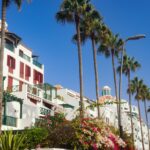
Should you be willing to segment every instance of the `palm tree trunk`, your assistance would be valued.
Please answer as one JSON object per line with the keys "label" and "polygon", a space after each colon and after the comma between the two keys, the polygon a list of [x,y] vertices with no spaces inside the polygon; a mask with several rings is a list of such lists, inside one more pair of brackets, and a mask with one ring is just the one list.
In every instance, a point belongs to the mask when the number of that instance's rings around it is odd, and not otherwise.
{"label": "palm tree trunk", "polygon": [[0,55],[0,133],[1,135],[2,121],[2,110],[3,94],[3,57],[4,53],[5,39],[5,28],[6,12],[6,0],[2,0],[2,10],[1,14],[2,13],[1,28],[1,40]]}
{"label": "palm tree trunk", "polygon": [[150,150],[150,137],[148,123],[149,123],[148,120],[147,107],[146,100],[144,100],[144,105],[145,111],[146,121],[148,133],[148,137],[149,149]]}
{"label": "palm tree trunk", "polygon": [[142,143],[143,150],[145,150],[144,144],[143,133],[142,125],[141,118],[141,114],[139,101],[138,99],[138,104],[139,116],[140,125],[141,131]]}
{"label": "palm tree trunk", "polygon": [[98,118],[100,118],[100,113],[99,100],[99,88],[98,84],[99,86],[98,77],[98,72],[97,63],[97,59],[96,50],[94,37],[92,37],[91,40],[92,40],[93,54],[94,69],[95,75],[95,83],[96,93],[97,105],[97,109],[98,113],[97,111],[98,115]]}
{"label": "palm tree trunk", "polygon": [[128,82],[129,96],[129,106],[130,112],[131,118],[130,116],[131,122],[131,126],[132,138],[133,146],[133,150],[135,150],[134,139],[134,134],[133,125],[132,112],[132,108],[131,99],[131,95],[130,82],[130,69],[128,72]]}
{"label": "palm tree trunk", "polygon": [[79,78],[80,82],[79,80],[80,88],[80,114],[81,120],[84,116],[84,112],[83,99],[83,76],[82,61],[82,55],[81,44],[80,29],[80,20],[78,15],[76,13],[75,18],[76,28],[77,36],[77,40],[78,54],[79,69]]}
{"label": "palm tree trunk", "polygon": [[[114,54],[114,50],[112,49],[111,51],[112,61],[113,74],[115,75],[113,75],[114,77],[115,92],[116,100],[118,102],[118,91],[117,88],[118,90],[117,85],[116,71],[115,65]],[[120,116],[118,103],[117,102],[117,107],[118,119],[119,117]],[[118,128],[119,126],[119,120],[118,122]]]}
{"label": "palm tree trunk", "polygon": [[125,47],[125,43],[124,43],[122,48],[121,57],[121,68],[119,76],[119,106],[118,110],[119,108],[119,113],[120,115],[118,119],[119,124],[118,122],[119,126],[120,137],[123,138],[123,130],[121,122],[121,102],[122,88],[122,73],[123,65],[123,61],[125,50],[124,45]]}

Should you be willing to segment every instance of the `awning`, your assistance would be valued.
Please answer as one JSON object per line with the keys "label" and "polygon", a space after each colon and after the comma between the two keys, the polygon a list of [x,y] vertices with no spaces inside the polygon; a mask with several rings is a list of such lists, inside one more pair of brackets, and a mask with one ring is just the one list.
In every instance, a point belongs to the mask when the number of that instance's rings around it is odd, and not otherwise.
{"label": "awning", "polygon": [[73,106],[69,104],[60,104],[65,108],[70,108],[74,109],[74,106]]}

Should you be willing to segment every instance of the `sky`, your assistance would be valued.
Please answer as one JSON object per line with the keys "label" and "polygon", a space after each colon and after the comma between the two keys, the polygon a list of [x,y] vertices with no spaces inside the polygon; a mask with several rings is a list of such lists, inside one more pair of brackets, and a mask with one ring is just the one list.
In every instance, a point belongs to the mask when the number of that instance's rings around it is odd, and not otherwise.
{"label": "sky", "polygon": [[[77,49],[76,45],[71,41],[72,37],[75,33],[75,26],[72,24],[67,24],[63,25],[58,23],[55,18],[55,14],[59,10],[62,0],[32,0],[30,4],[24,2],[20,11],[19,12],[14,4],[8,7],[6,16],[9,31],[13,32],[20,36],[27,47],[31,48],[34,54],[38,55],[41,63],[45,65],[45,82],[48,82],[53,85],[57,84],[61,84],[62,86],[79,92],[79,81]],[[126,45],[127,54],[130,56],[134,56],[141,64],[142,68],[132,75],[131,77],[137,76],[143,79],[146,84],[150,87],[150,66],[149,68],[150,60],[150,9],[149,11],[150,1],[148,0],[92,0],[92,2],[103,17],[104,21],[114,34],[118,33],[122,39],[139,34],[146,34],[146,38],[136,41],[129,41]],[[91,99],[95,99],[95,85],[93,64],[91,42],[87,41],[84,46],[82,44],[83,63],[84,95]],[[114,95],[114,89],[112,67],[110,58],[106,59],[103,55],[98,55],[97,57],[99,76],[99,89],[101,94],[102,87],[106,85],[110,86],[112,90],[112,95]],[[127,81],[126,77],[123,77],[123,93],[122,97],[125,99],[129,99],[127,93],[126,95]],[[136,106],[136,103],[133,98],[133,102]]]}

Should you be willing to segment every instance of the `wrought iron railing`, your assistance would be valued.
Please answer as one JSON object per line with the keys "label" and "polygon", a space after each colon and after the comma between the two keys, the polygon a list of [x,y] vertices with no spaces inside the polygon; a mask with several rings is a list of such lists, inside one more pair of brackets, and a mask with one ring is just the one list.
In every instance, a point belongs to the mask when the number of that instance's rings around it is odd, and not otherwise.
{"label": "wrought iron railing", "polygon": [[44,115],[48,115],[52,112],[51,111],[50,109],[47,109],[40,107],[40,114]]}
{"label": "wrought iron railing", "polygon": [[17,118],[9,116],[3,116],[3,125],[12,126],[13,127],[17,127]]}

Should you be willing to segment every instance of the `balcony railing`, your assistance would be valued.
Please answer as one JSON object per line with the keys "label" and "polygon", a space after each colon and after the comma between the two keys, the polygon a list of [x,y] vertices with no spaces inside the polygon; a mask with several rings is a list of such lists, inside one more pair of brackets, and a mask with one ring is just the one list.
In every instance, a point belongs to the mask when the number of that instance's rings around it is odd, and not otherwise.
{"label": "balcony railing", "polygon": [[31,59],[31,58],[25,54],[23,53],[21,54],[20,52],[19,56],[28,61],[29,63]]}
{"label": "balcony railing", "polygon": [[8,87],[7,88],[7,92],[11,93],[12,92],[18,92],[22,91],[22,87],[19,85],[14,85],[16,86]]}
{"label": "balcony railing", "polygon": [[28,85],[27,91],[31,94],[38,96],[39,96],[39,89],[30,85]]}
{"label": "balcony railing", "polygon": [[38,60],[33,60],[33,64],[38,67],[41,68],[42,68],[42,64],[37,61]]}
{"label": "balcony railing", "polygon": [[11,44],[5,43],[5,48],[6,48],[11,51],[14,52],[14,48],[13,44]]}
{"label": "balcony railing", "polygon": [[47,109],[40,107],[40,114],[44,115],[48,115],[52,112],[51,111],[50,109]]}
{"label": "balcony railing", "polygon": [[5,116],[5,118],[3,115],[3,125],[15,127],[17,127],[17,118],[9,116]]}

